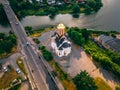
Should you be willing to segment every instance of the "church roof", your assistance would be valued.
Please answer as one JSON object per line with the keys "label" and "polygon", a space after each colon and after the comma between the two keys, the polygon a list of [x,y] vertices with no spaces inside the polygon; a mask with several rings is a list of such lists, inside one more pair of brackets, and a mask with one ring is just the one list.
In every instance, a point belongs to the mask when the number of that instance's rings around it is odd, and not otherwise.
{"label": "church roof", "polygon": [[[66,48],[71,46],[69,42],[68,37],[67,35],[64,35],[64,37],[60,36],[55,32],[51,37],[55,37],[55,42],[58,48],[59,47],[61,47]],[[62,48],[60,48],[60,49],[61,49]]]}
{"label": "church roof", "polygon": [[65,26],[63,24],[59,24],[57,27],[57,29],[65,29]]}

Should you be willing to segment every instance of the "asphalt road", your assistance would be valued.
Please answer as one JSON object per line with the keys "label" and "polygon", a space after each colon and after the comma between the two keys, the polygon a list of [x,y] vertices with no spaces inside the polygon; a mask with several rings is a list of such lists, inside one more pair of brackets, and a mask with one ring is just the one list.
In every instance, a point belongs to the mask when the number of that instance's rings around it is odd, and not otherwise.
{"label": "asphalt road", "polygon": [[10,6],[7,0],[3,0],[4,9],[6,13],[10,23],[13,30],[17,36],[20,43],[21,49],[23,50],[26,57],[26,59],[24,60],[27,66],[29,79],[32,86],[32,89],[35,90],[57,90],[56,86],[52,80],[49,74],[48,73],[48,72],[43,63],[31,46],[32,45],[26,45],[26,42],[29,42],[27,38],[27,36],[23,27],[17,18]]}

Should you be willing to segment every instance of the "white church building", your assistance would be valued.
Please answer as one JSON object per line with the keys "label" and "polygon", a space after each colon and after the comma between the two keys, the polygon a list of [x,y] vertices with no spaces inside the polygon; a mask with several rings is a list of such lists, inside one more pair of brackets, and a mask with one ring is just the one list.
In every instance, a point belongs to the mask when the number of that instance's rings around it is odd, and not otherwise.
{"label": "white church building", "polygon": [[51,41],[50,45],[51,43],[51,47],[54,53],[55,53],[60,57],[66,56],[70,54],[71,52],[71,43],[68,39],[68,37],[65,33],[65,26],[63,24],[59,24],[57,27],[57,29],[53,35],[51,37],[50,43]]}

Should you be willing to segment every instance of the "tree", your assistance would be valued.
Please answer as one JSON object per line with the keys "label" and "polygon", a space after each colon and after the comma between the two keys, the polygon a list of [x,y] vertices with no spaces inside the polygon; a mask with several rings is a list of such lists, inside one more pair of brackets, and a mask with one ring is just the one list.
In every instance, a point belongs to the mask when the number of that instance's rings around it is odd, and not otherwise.
{"label": "tree", "polygon": [[81,29],[81,32],[83,36],[85,39],[86,40],[88,40],[89,36],[89,34],[87,30],[88,29]]}
{"label": "tree", "polygon": [[39,48],[42,52],[44,59],[48,61],[53,60],[53,58],[52,54],[48,51],[47,51],[45,46],[40,46]]}
{"label": "tree", "polygon": [[96,4],[96,1],[94,0],[88,0],[87,2],[88,6],[92,7],[90,8],[95,8]]}
{"label": "tree", "polygon": [[37,10],[40,8],[40,5],[37,3],[34,4],[34,9]]}
{"label": "tree", "polygon": [[2,3],[1,5],[0,3],[0,23],[4,25],[8,24],[8,20],[4,10],[3,7]]}
{"label": "tree", "polygon": [[73,14],[75,14],[80,13],[80,9],[79,5],[75,4],[72,9]]}
{"label": "tree", "polygon": [[17,43],[17,40],[15,35],[14,34],[10,34],[7,38],[8,42],[9,41],[14,45],[18,44]]}
{"label": "tree", "polygon": [[44,49],[43,56],[45,59],[45,60],[49,61],[53,59],[53,57],[51,53],[49,51],[45,50]]}
{"label": "tree", "polygon": [[32,27],[30,26],[26,26],[25,29],[27,33],[32,33]]}
{"label": "tree", "polygon": [[90,6],[86,5],[85,6],[85,14],[88,15],[91,13],[91,9]]}
{"label": "tree", "polygon": [[0,39],[4,39],[5,35],[4,33],[0,33]]}
{"label": "tree", "polygon": [[55,7],[50,7],[48,10],[49,14],[54,15],[56,14],[57,10]]}
{"label": "tree", "polygon": [[95,5],[94,11],[96,11],[96,12],[104,5],[100,2],[96,2],[96,7]]}
{"label": "tree", "polygon": [[79,75],[78,73],[77,77],[76,75],[73,80],[77,88],[77,90],[97,90],[98,88],[95,83],[93,78],[91,77],[90,76],[86,71],[81,71]]}
{"label": "tree", "polygon": [[84,45],[85,43],[85,39],[82,34],[82,33],[79,32],[74,30],[74,28],[71,28],[68,32],[68,34],[75,44],[76,43],[78,45]]}
{"label": "tree", "polygon": [[111,34],[112,37],[115,38],[116,38],[116,35],[115,34]]}
{"label": "tree", "polygon": [[13,46],[17,44],[17,40],[15,35],[13,34],[8,35],[10,36],[6,36],[2,33],[0,33],[0,37],[3,39],[0,41],[0,54],[2,54],[6,52],[9,53],[12,49]]}

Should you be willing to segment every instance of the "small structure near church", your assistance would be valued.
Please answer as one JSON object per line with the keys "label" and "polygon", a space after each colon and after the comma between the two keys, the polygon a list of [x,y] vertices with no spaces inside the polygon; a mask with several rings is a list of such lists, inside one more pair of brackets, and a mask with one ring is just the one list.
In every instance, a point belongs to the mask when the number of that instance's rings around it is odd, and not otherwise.
{"label": "small structure near church", "polygon": [[57,27],[57,29],[53,35],[51,37],[51,41],[50,39],[51,45],[51,49],[52,47],[53,52],[57,54],[57,56],[61,57],[65,56],[69,56],[67,55],[71,53],[71,43],[68,39],[68,37],[66,33],[65,32],[65,26],[63,24],[59,24]]}

